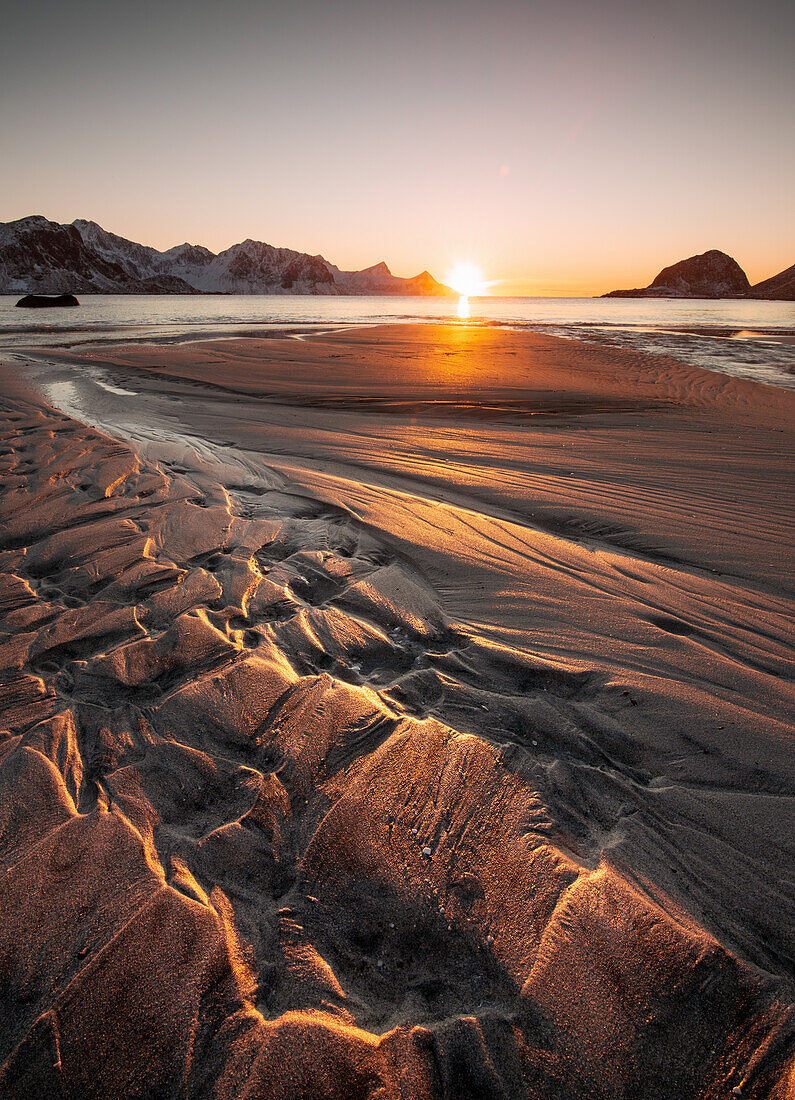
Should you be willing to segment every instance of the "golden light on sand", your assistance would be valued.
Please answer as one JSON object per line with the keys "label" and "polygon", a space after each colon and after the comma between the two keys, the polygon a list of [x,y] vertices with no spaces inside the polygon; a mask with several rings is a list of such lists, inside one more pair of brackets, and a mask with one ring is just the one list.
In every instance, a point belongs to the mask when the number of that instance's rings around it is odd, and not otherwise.
{"label": "golden light on sand", "polygon": [[[37,389],[9,362],[0,371],[0,670],[0,940],[3,1017],[15,1047],[0,1036],[0,1098],[93,1095],[170,1095],[175,1074],[209,1083],[193,1095],[233,1095],[244,1063],[248,1096],[306,1096],[295,1081],[324,1081],[327,1100],[349,1100],[351,1079],[382,1082],[381,1096],[484,1096],[446,1082],[489,1080],[489,1095],[794,1099],[787,990],[791,926],[786,886],[787,775],[792,774],[788,554],[795,513],[781,492],[782,440],[795,417],[795,392],[629,349],[477,324],[393,324],[348,328],[317,339],[242,337],[195,342],[195,327],[177,322],[184,343],[62,349],[51,371],[47,317],[37,351]],[[69,390],[98,359],[136,387],[84,388]],[[614,821],[608,857],[590,868],[565,835],[580,837],[586,853],[607,842],[594,806]],[[162,439],[174,440],[174,399],[179,401],[178,467],[163,459]],[[298,912],[280,907],[294,866],[301,872]],[[87,775],[99,805],[74,804]],[[412,1032],[414,1011],[448,1022]],[[386,1015],[406,1037],[381,1045]],[[141,307],[113,317],[121,338]],[[129,447],[129,423],[155,453]],[[571,744],[576,750],[547,771],[546,759]],[[513,751],[493,742],[503,723]],[[103,435],[68,413],[102,422]],[[516,1012],[518,980],[529,1012]],[[475,995],[490,1007],[468,1015]],[[113,999],[113,1042],[105,1007]]]}

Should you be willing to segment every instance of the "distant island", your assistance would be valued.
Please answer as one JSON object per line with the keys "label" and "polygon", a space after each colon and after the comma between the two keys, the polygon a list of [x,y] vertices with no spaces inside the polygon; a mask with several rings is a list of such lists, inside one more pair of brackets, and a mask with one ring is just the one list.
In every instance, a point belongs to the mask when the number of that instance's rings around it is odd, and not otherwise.
{"label": "distant island", "polygon": [[138,294],[422,295],[447,296],[457,293],[425,271],[411,278],[395,277],[384,262],[359,271],[344,271],[322,258],[248,239],[217,254],[199,245],[182,244],[162,252],[108,232],[95,222],[80,219],[66,226],[36,215],[0,225],[0,293],[59,294],[63,293]]}
{"label": "distant island", "polygon": [[601,297],[655,298],[697,298],[701,299],[742,298],[795,301],[795,265],[766,280],[752,286],[739,264],[725,253],[715,249],[687,258],[663,269],[647,287],[612,291]]}

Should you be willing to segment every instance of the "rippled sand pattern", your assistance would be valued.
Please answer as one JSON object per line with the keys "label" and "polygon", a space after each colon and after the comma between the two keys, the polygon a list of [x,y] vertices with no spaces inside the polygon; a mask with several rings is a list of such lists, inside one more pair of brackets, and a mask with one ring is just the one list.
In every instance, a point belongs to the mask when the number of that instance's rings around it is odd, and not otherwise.
{"label": "rippled sand pattern", "polygon": [[[134,351],[115,366],[155,409],[182,402],[180,447],[141,422],[138,449],[53,410],[5,368],[0,401],[0,789],[0,1095],[78,1097],[601,1098],[787,1098],[794,1084],[792,993],[792,754],[788,572],[781,561],[790,511],[767,500],[767,528],[748,514],[774,447],[740,425],[758,412],[751,383],[721,394],[690,368],[661,374],[654,396],[640,384],[583,411],[584,396],[550,395],[544,414],[558,425],[553,456],[548,422],[530,427],[487,416],[476,432],[425,407],[317,412],[300,386],[283,386],[265,409],[239,369],[235,410],[183,350],[143,384]],[[701,455],[702,520],[672,457],[664,480],[637,440],[669,445],[653,432],[677,432],[691,471]],[[702,431],[725,443],[728,421],[742,455],[734,489],[706,459]],[[674,381],[715,419],[687,429],[667,418]],[[362,351],[353,335],[305,353],[356,358]],[[619,462],[610,436],[622,416],[633,418]],[[366,354],[386,354],[369,333]]]}

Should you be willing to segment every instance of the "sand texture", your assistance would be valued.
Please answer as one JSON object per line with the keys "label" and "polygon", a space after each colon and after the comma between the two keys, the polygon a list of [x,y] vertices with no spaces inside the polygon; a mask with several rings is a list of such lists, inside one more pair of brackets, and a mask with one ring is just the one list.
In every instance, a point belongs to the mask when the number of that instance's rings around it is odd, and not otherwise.
{"label": "sand texture", "polygon": [[795,1092],[795,779],[792,717],[792,394],[656,359],[548,337],[455,327],[387,326],[311,338],[96,348],[0,365],[0,1097],[111,1097],[578,1100],[785,1100]]}

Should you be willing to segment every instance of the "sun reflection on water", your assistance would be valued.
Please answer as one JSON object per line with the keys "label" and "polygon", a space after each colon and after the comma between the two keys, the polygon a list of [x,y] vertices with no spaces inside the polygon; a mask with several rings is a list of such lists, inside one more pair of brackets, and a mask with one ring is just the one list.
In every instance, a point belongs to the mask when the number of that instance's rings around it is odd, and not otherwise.
{"label": "sun reflection on water", "polygon": [[470,311],[469,298],[465,295],[460,295],[457,311],[458,317],[461,319],[470,319]]}

